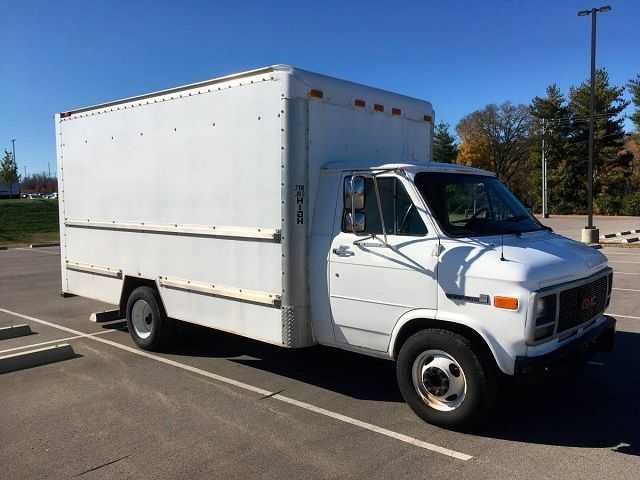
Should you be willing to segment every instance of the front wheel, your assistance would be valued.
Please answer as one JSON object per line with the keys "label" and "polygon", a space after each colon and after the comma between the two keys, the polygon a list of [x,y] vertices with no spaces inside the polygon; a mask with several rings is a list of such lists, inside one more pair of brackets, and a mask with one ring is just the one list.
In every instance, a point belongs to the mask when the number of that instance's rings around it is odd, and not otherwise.
{"label": "front wheel", "polygon": [[397,360],[396,369],[398,383],[402,396],[416,414],[429,423],[449,428],[461,428],[471,426],[486,418],[494,401],[496,377],[488,365],[484,365],[479,355],[475,352],[468,338],[447,330],[437,329],[427,329],[419,332],[410,337],[402,346]]}

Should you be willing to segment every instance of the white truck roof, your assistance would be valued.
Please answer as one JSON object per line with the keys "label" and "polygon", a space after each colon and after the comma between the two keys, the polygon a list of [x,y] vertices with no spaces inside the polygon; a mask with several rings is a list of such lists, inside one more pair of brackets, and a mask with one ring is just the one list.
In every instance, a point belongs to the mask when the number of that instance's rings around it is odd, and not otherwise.
{"label": "white truck roof", "polygon": [[401,169],[413,176],[420,172],[430,172],[461,173],[495,177],[495,173],[481,169],[458,164],[452,164],[436,162],[420,163],[394,163],[382,164],[374,166],[367,165],[365,166],[361,163],[355,161],[353,162],[331,162],[323,166],[323,170],[342,171],[349,171],[366,170],[370,171],[393,170]]}
{"label": "white truck roof", "polygon": [[[217,90],[251,84],[262,81],[273,80],[275,76],[293,77],[297,82],[289,82],[288,98],[304,98],[308,96],[311,88],[324,96],[323,100],[335,104],[353,106],[356,100],[364,102],[367,108],[382,109],[395,115],[401,115],[407,118],[419,121],[427,121],[433,124],[434,111],[430,102],[372,87],[308,71],[288,65],[278,64],[264,67],[149,93],[69,110],[61,113],[60,118],[93,115],[177,98],[211,92]],[[366,91],[367,95],[362,94]]]}

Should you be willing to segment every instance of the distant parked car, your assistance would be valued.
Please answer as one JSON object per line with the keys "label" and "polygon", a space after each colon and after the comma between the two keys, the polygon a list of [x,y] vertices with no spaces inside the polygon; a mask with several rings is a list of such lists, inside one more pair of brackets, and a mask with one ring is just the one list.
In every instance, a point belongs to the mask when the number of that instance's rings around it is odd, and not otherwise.
{"label": "distant parked car", "polygon": [[31,193],[27,195],[28,200],[29,199],[38,199],[42,198],[42,195],[38,193]]}

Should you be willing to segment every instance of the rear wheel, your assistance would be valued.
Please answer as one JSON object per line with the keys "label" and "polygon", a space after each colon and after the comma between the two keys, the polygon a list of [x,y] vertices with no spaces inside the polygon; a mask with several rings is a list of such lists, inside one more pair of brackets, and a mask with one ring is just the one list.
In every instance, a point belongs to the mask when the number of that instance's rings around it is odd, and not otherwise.
{"label": "rear wheel", "polygon": [[494,402],[496,377],[491,369],[474,350],[470,341],[465,337],[447,330],[430,329],[418,332],[409,338],[401,348],[397,361],[396,368],[398,384],[403,397],[408,404],[421,418],[430,423],[450,428],[460,428],[472,426],[485,418]]}
{"label": "rear wheel", "polygon": [[174,328],[173,321],[166,316],[160,297],[156,290],[147,286],[142,286],[135,289],[131,294],[127,302],[126,314],[128,329],[132,338],[137,345],[143,349],[148,350],[160,350],[164,348],[169,344]]}

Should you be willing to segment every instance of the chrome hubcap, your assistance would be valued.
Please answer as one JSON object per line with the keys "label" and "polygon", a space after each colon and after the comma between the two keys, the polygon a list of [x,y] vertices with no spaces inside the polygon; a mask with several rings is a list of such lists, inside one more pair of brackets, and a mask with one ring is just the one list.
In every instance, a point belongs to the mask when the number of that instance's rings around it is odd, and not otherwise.
{"label": "chrome hubcap", "polygon": [[153,315],[150,305],[144,300],[140,299],[134,303],[131,314],[133,327],[137,336],[143,339],[148,338],[151,334],[153,326]]}
{"label": "chrome hubcap", "polygon": [[440,350],[427,350],[419,355],[415,360],[412,367],[412,378],[414,387],[424,402],[429,406],[437,410],[444,411],[454,410],[462,404],[466,396],[467,386],[464,372],[458,362],[449,354]]}

